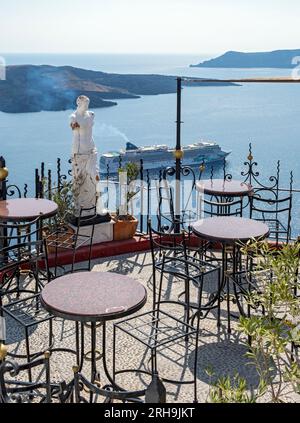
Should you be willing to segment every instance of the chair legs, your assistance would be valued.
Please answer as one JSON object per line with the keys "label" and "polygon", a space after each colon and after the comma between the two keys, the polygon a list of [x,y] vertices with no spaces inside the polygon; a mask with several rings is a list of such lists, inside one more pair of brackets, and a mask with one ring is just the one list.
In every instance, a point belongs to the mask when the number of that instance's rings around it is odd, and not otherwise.
{"label": "chair legs", "polygon": [[218,269],[218,294],[217,304],[218,302],[217,311],[217,325],[219,329],[221,326],[221,289],[222,285],[221,276],[221,271],[222,270]]}
{"label": "chair legs", "polygon": [[[197,373],[199,333],[200,319],[198,316],[196,329],[189,326],[189,333],[187,334],[185,328],[180,328],[181,334],[172,340],[172,331],[174,327],[177,332],[180,325],[181,321],[162,311],[158,312],[156,310],[123,321],[115,324],[113,330],[113,378],[115,381],[118,374],[134,373],[137,374],[146,374],[152,377],[152,381],[149,387],[151,394],[151,398],[156,398],[155,402],[165,402],[165,389],[164,384],[181,385],[185,385],[189,384],[193,385],[193,402],[197,404]],[[159,379],[159,357],[158,355],[160,350],[169,343],[175,347],[180,340],[185,340],[187,335],[189,341],[194,340],[193,344],[195,345],[194,360],[192,368],[193,377],[189,380],[183,380],[181,375],[180,379],[176,380],[160,376]],[[134,369],[127,369],[116,371],[117,329],[125,333],[129,336],[133,336],[136,341],[141,341],[146,348],[145,355],[150,353],[150,370],[143,370],[138,368]],[[167,326],[171,337],[167,343],[166,341],[167,333],[165,332]],[[190,344],[185,344],[186,352],[184,356],[186,357],[189,352]],[[159,339],[159,333],[163,335],[163,340]],[[147,326],[146,332],[141,331]],[[165,319],[168,319],[166,324]],[[168,325],[165,327],[164,324]]]}
{"label": "chair legs", "polygon": [[[30,350],[30,343],[28,329],[26,326],[25,330],[25,334],[26,350],[27,363],[29,363],[31,359]],[[32,372],[30,367],[28,370],[29,383],[30,382],[32,382]]]}

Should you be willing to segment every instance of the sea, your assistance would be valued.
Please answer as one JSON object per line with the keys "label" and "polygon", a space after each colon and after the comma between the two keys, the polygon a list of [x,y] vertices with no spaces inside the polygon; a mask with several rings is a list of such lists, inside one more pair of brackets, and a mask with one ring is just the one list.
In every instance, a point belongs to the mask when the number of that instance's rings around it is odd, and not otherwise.
{"label": "sea", "polygon": [[[252,142],[252,153],[258,164],[257,169],[264,183],[275,173],[278,160],[280,160],[280,184],[283,189],[289,186],[290,172],[293,171],[294,187],[300,189],[300,84],[244,84],[240,86],[220,87],[184,87],[182,95],[182,144],[186,145],[203,139],[215,141],[225,150],[231,150],[227,163],[227,171],[235,177],[239,178],[247,159],[249,143]],[[34,169],[44,162],[47,168],[55,169],[57,157],[61,158],[63,171],[67,170],[71,150],[72,134],[69,125],[69,117],[71,110],[60,112],[49,112],[14,114],[0,113],[0,155],[5,157],[10,172],[9,182],[20,185],[27,183],[30,189],[33,185],[34,177]],[[19,64],[30,64],[67,65],[105,72],[131,74],[154,74],[208,78],[237,78],[261,76],[290,76],[292,71],[288,69],[227,69],[191,68],[189,64],[195,64],[214,55],[151,55],[89,54],[7,54],[4,57],[8,65]],[[158,144],[176,145],[176,93],[166,95],[144,96],[138,99],[117,100],[118,106],[94,110],[96,115],[94,138],[100,154],[109,151],[123,149],[127,140],[139,146]],[[293,234],[300,234],[300,218],[299,214],[300,194],[296,194],[293,209]]]}

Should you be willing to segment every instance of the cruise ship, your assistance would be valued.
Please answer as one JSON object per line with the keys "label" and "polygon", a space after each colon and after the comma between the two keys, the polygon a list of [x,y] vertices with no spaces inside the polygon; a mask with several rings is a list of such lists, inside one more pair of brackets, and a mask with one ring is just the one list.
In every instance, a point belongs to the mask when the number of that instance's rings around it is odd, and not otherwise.
{"label": "cruise ship", "polygon": [[[112,174],[117,173],[120,166],[124,167],[127,163],[132,162],[139,164],[141,159],[143,160],[144,169],[155,170],[171,166],[174,162],[174,148],[171,148],[166,145],[158,145],[139,147],[127,141],[125,150],[115,151],[109,152],[101,155],[100,160],[100,174],[107,174],[108,170]],[[202,141],[183,147],[183,164],[189,166],[195,166],[203,163],[208,164],[215,163],[223,161],[231,153],[222,150],[216,142]]]}

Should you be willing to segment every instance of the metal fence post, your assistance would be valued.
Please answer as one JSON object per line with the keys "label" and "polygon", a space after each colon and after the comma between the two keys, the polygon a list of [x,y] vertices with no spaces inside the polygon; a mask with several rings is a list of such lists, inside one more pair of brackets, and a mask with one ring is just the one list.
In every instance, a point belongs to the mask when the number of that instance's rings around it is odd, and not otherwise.
{"label": "metal fence post", "polygon": [[0,200],[6,200],[7,188],[7,182],[6,177],[7,179],[8,173],[6,167],[6,163],[4,157],[1,156],[0,159],[0,168],[1,172],[0,179]]}
{"label": "metal fence post", "polygon": [[61,160],[59,157],[57,160],[57,182],[58,192],[60,192],[61,188]]}
{"label": "metal fence post", "polygon": [[177,110],[176,133],[176,143],[175,160],[176,158],[175,167],[176,182],[175,203],[175,222],[174,229],[175,233],[180,233],[180,222],[181,218],[180,214],[181,208],[181,194],[180,190],[181,172],[181,164],[183,153],[181,147],[181,123],[182,125],[181,116],[181,104],[182,84],[182,80],[179,76],[177,79]]}
{"label": "metal fence post", "polygon": [[141,159],[140,162],[140,173],[141,187],[140,206],[140,232],[143,233],[144,219],[143,220],[144,210],[144,172],[143,159]]}
{"label": "metal fence post", "polygon": [[[8,175],[8,172],[6,168],[6,163],[4,157],[0,156],[0,172],[1,170],[0,179],[0,200],[4,200],[4,202],[7,198],[7,183],[6,179]],[[0,243],[0,250],[4,249],[7,245],[6,240],[7,233],[7,229],[3,227],[0,234],[1,236],[2,241]],[[0,262],[6,259],[6,254],[4,253],[0,255]]]}
{"label": "metal fence post", "polygon": [[40,190],[40,185],[39,170],[37,169],[35,169],[35,198],[37,199],[39,198]]}

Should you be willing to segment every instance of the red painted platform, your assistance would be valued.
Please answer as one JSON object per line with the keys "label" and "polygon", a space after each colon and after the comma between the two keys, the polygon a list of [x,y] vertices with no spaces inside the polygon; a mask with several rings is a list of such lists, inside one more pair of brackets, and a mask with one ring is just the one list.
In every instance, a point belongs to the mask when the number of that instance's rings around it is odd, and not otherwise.
{"label": "red painted platform", "polygon": [[[150,243],[149,236],[136,236],[132,239],[124,241],[114,241],[97,244],[93,245],[92,250],[92,259],[103,258],[121,255],[143,251],[146,251],[150,249]],[[58,256],[57,265],[66,265],[72,263],[73,253],[70,249],[62,252],[59,252]],[[77,250],[75,259],[76,263],[81,262],[88,260],[89,256],[89,247],[83,247]],[[54,254],[49,254],[49,262],[50,266],[54,266]]]}
{"label": "red painted platform", "polygon": [[[114,241],[93,245],[92,250],[92,259],[112,257],[126,254],[142,252],[143,251],[149,251],[151,247],[150,244],[150,239],[148,235],[143,235],[141,236],[136,236],[132,239],[123,241]],[[70,249],[63,252],[59,252],[57,259],[57,265],[67,265],[72,263],[73,253]],[[89,247],[83,247],[77,250],[75,260],[76,263],[82,262],[88,260],[89,256]],[[201,241],[198,237],[191,235],[190,245],[195,247],[200,245]],[[49,263],[50,267],[54,265],[55,261],[55,257],[54,254],[49,254]],[[216,242],[213,246],[215,250],[222,250],[222,245]],[[273,247],[276,243],[269,242]],[[280,248],[279,244],[278,248]]]}
{"label": "red painted platform", "polygon": [[[92,252],[92,259],[112,257],[126,254],[142,252],[143,251],[149,251],[151,247],[150,244],[150,238],[146,235],[141,236],[135,236],[133,239],[124,241],[114,241],[93,245]],[[57,259],[57,265],[67,265],[72,263],[73,255],[72,250],[67,250],[63,252],[59,252]],[[75,261],[77,263],[88,260],[89,254],[89,247],[83,247],[77,250]],[[192,235],[190,245],[195,247],[200,245],[201,241],[198,237]],[[55,254],[49,254],[49,263],[50,267],[55,265]],[[221,244],[214,243],[214,249],[219,251],[222,247]],[[271,246],[275,247],[275,243],[268,241]],[[0,272],[0,285],[1,283],[1,279],[3,275]],[[276,247],[280,250],[280,244]],[[40,267],[44,267],[42,263]],[[24,267],[26,270],[26,265]]]}

